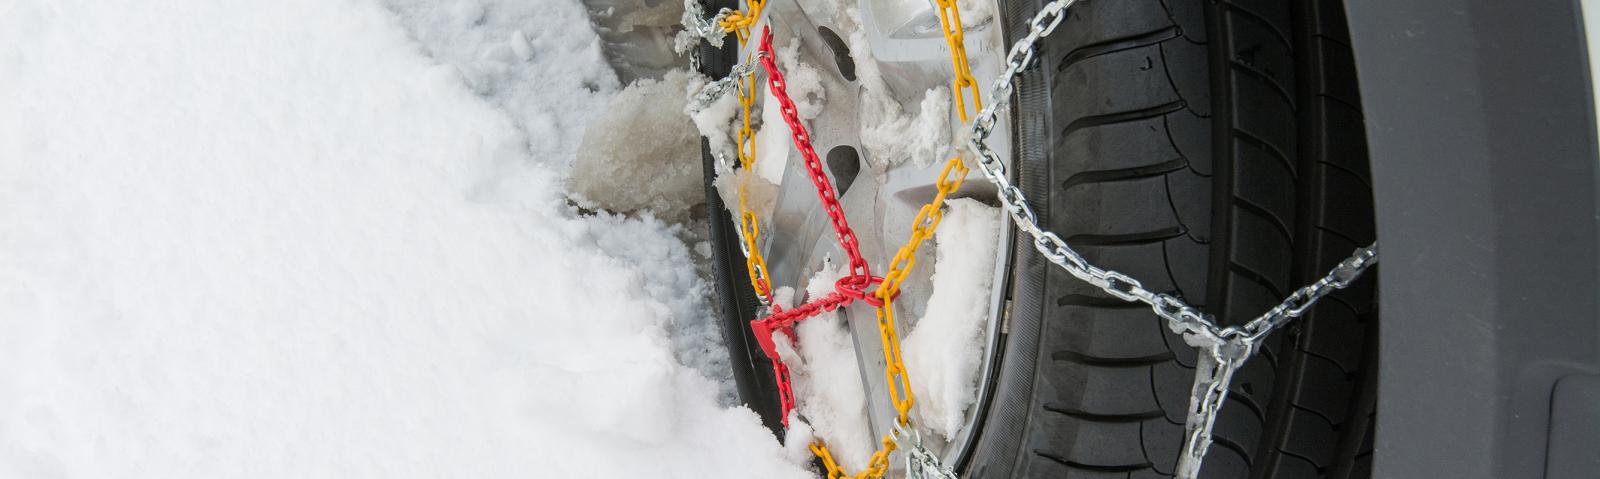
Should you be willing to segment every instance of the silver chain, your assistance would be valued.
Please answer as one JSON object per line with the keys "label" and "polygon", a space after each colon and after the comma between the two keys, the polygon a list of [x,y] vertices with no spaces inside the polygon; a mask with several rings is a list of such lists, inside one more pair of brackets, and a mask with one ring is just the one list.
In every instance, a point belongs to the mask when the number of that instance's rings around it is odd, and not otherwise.
{"label": "silver chain", "polygon": [[765,57],[766,53],[762,52],[755,57],[745,62],[734,65],[727,76],[711,82],[702,87],[687,107],[686,112],[691,115],[701,112],[720,99],[730,91],[742,90],[743,86],[740,80],[756,71],[759,66],[759,59]]}
{"label": "silver chain", "polygon": [[[724,7],[714,16],[708,19],[704,15],[704,9],[699,0],[684,0],[684,12],[680,17],[680,22],[685,29],[677,34],[675,38],[674,50],[680,54],[687,52],[702,41],[709,43],[713,47],[720,48],[727,33],[721,26],[720,22],[735,11]],[[691,54],[691,69],[698,70],[698,58]]]}
{"label": "silver chain", "polygon": [[893,426],[890,437],[894,442],[897,448],[905,453],[905,479],[957,479],[957,475],[942,465],[936,455],[923,446],[919,433],[908,423],[897,423]]}
{"label": "silver chain", "polygon": [[[974,154],[985,177],[998,188],[998,196],[1018,228],[1032,236],[1035,248],[1045,257],[1075,277],[1125,301],[1145,303],[1191,346],[1200,349],[1186,423],[1185,441],[1180,453],[1176,475],[1177,479],[1193,479],[1198,475],[1205,453],[1209,447],[1215,418],[1226,398],[1233,374],[1258,350],[1261,341],[1272,332],[1305,313],[1322,297],[1348,286],[1377,261],[1377,243],[1359,249],[1317,281],[1295,291],[1281,303],[1242,326],[1219,327],[1211,317],[1174,296],[1145,289],[1139,281],[1123,273],[1094,266],[1057,235],[1042,228],[1022,191],[1011,182],[1002,157],[985,143],[997,124],[999,111],[1009,105],[1016,77],[1034,61],[1037,41],[1051,34],[1077,0],[1055,0],[1042,8],[1029,23],[1029,33],[1013,45],[1006,58],[1007,67],[993,84],[990,97],[993,102],[980,111],[972,126],[967,148]],[[725,34],[718,23],[732,11],[726,8],[707,21],[697,0],[685,0],[684,29],[677,38],[677,51],[684,52],[702,40],[720,48]],[[897,433],[897,442],[905,439],[907,477],[944,479],[956,477],[940,465],[937,457],[922,446],[914,431]],[[753,72],[757,65],[753,61],[735,65],[728,76],[704,86],[688,109],[692,113],[702,111],[732,89],[741,88],[738,79]]]}
{"label": "silver chain", "polygon": [[1124,301],[1145,303],[1189,344],[1200,350],[1195,382],[1191,391],[1185,438],[1177,469],[1177,479],[1192,479],[1198,475],[1203,458],[1211,442],[1212,426],[1226,396],[1233,374],[1257,350],[1262,339],[1289,321],[1304,314],[1323,296],[1346,287],[1377,261],[1377,243],[1359,249],[1319,280],[1297,290],[1281,303],[1242,326],[1219,327],[1211,317],[1172,295],[1148,290],[1137,280],[1123,273],[1094,266],[1055,234],[1044,229],[1020,188],[1012,183],[1000,155],[985,143],[998,121],[998,113],[1010,103],[1016,77],[1033,62],[1038,41],[1052,32],[1065,19],[1066,11],[1079,0],[1056,0],[1042,7],[1029,23],[1029,33],[1013,45],[1006,58],[1007,67],[993,84],[990,104],[980,111],[973,123],[967,146],[975,156],[984,176],[997,187],[999,198],[1019,229],[1031,235],[1035,247],[1041,254],[1076,278],[1094,285],[1110,295]]}

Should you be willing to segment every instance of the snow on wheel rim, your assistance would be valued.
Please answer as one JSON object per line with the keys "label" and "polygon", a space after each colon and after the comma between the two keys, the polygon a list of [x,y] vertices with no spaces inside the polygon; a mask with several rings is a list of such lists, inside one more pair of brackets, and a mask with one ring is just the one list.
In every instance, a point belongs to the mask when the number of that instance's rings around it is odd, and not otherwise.
{"label": "snow on wheel rim", "polygon": [[[778,60],[789,90],[838,191],[841,203],[860,237],[862,253],[878,272],[906,237],[917,210],[933,196],[933,183],[944,160],[958,151],[956,132],[964,131],[951,98],[951,58],[936,12],[928,2],[865,2],[859,6],[828,2],[801,6],[793,0],[771,0],[753,31],[772,27]],[[994,191],[986,182],[968,181],[946,204],[946,223],[916,257],[924,265],[912,271],[897,302],[906,364],[917,400],[913,419],[946,465],[967,457],[992,379],[1005,299],[1003,288],[1011,244],[1009,221],[993,203]],[[871,306],[855,305],[798,324],[799,350],[782,350],[793,374],[800,410],[848,469],[861,469],[877,438],[890,431],[895,410],[888,404],[881,348]],[[721,175],[716,184],[727,204],[737,204],[737,179],[750,181],[750,200],[761,218],[762,244],[779,305],[792,306],[830,291],[844,259],[828,232],[813,190],[794,154],[788,131],[774,108],[760,108],[755,136],[756,166],[751,173]],[[996,77],[1004,45],[991,1],[960,4],[971,68],[978,79]],[[754,41],[739,52],[740,61],[753,57]],[[762,87],[758,105],[775,104]]]}

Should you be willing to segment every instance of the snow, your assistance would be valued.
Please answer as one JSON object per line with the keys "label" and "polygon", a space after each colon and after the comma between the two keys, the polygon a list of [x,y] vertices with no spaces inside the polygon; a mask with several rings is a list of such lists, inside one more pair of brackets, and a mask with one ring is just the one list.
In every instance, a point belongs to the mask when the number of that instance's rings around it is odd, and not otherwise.
{"label": "snow", "polygon": [[583,0],[591,15],[604,46],[603,51],[623,82],[628,83],[640,78],[659,78],[672,69],[681,69],[688,67],[688,57],[679,55],[673,50],[674,36],[681,28],[679,21],[684,9],[684,2],[655,0]]}
{"label": "snow", "polygon": [[[950,199],[946,204],[947,211],[934,238],[935,261],[924,267],[932,267],[931,294],[926,310],[902,341],[903,356],[916,400],[912,420],[923,430],[949,440],[964,424],[966,411],[976,400],[982,336],[989,314],[997,247],[994,234],[1000,227],[1001,211],[972,199]],[[839,313],[825,313],[799,322],[794,329],[797,343],[794,347],[783,333],[774,333],[781,359],[790,367],[798,414],[808,422],[791,421],[791,428],[805,428],[797,435],[821,437],[846,470],[861,470],[877,446],[868,426],[867,401],[851,333]],[[808,280],[806,293],[809,300],[834,292],[834,284],[843,274],[843,267],[825,267]],[[793,300],[789,288],[779,288],[780,304],[787,306]]]}
{"label": "snow", "polygon": [[926,168],[932,165],[951,144],[950,112],[952,107],[951,95],[948,89],[941,87],[927,90],[915,113],[908,113],[893,96],[877,65],[865,34],[858,30],[847,35],[851,54],[856,66],[860,88],[860,141],[871,171],[879,172],[908,163],[918,168]]}
{"label": "snow", "polygon": [[791,461],[797,463],[809,463],[814,460],[814,456],[809,447],[817,440],[813,428],[800,416],[800,412],[796,410],[789,413],[787,426],[785,430],[785,437],[783,441],[786,456]]}
{"label": "snow", "polygon": [[860,137],[863,148],[871,153],[868,157],[881,168],[888,168],[908,163],[917,168],[928,168],[934,164],[951,140],[951,125],[948,119],[952,106],[950,90],[941,87],[927,90],[916,114],[907,114],[900,109],[899,104],[886,94],[881,94],[869,88],[863,88],[863,117],[871,119],[862,123]]}
{"label": "snow", "polygon": [[398,19],[421,48],[435,60],[456,70],[471,89],[505,112],[526,135],[529,149],[537,154],[533,160],[553,166],[551,170],[564,174],[575,157],[584,126],[605,110],[606,101],[623,87],[614,71],[606,64],[599,35],[590,27],[590,21],[582,6],[573,0],[380,0]]}
{"label": "snow", "polygon": [[[735,144],[735,122],[741,109],[737,94],[731,90],[726,94],[722,95],[699,111],[688,113],[700,135],[706,138],[712,151],[717,152],[730,162],[735,161],[738,153]],[[692,103],[697,95],[711,81],[702,76],[696,76],[689,79],[688,90],[683,98],[686,103]]]}
{"label": "snow", "polygon": [[0,435],[0,477],[808,477],[750,411],[717,407],[718,385],[682,363],[708,362],[706,330],[685,329],[705,293],[677,229],[650,216],[581,215],[566,206],[562,184],[585,126],[620,88],[579,5],[568,1],[340,2],[293,0],[266,3],[16,0],[0,16],[0,239]]}
{"label": "snow", "polygon": [[[770,90],[764,73],[758,76],[758,87],[763,93],[760,111],[760,127],[756,129],[756,164],[754,169],[765,183],[776,186],[781,185],[788,162],[793,149],[792,131],[783,117],[777,98]],[[820,75],[816,68],[801,61],[799,57],[799,39],[793,39],[788,46],[777,48],[776,54],[780,70],[784,76],[785,91],[795,105],[797,117],[803,122],[816,118],[825,104],[826,98]]]}
{"label": "snow", "polygon": [[802,120],[813,120],[819,115],[826,102],[826,97],[820,73],[815,67],[802,61],[799,54],[801,44],[799,38],[793,38],[786,47],[778,48],[776,52],[779,65],[784,76],[785,87],[796,107],[797,116]]}
{"label": "snow", "polygon": [[[865,392],[851,334],[839,312],[828,312],[800,321],[794,328],[796,348],[781,332],[773,333],[780,357],[790,368],[791,382],[797,402],[797,410],[808,422],[813,434],[825,442],[836,460],[850,472],[864,469],[877,443],[870,430]],[[844,273],[842,266],[822,268],[807,282],[808,301],[833,292],[835,283]]]}
{"label": "snow", "polygon": [[916,423],[944,438],[951,438],[965,422],[965,411],[976,401],[978,369],[981,363],[982,337],[989,315],[997,246],[994,232],[999,231],[1001,211],[972,199],[955,199],[947,202],[947,210],[934,237],[936,257],[932,279],[932,290],[926,311],[903,341],[902,350],[916,402]]}
{"label": "snow", "polygon": [[684,113],[681,99],[690,86],[691,74],[681,70],[671,70],[662,80],[641,79],[614,96],[585,133],[567,184],[572,193],[605,210],[628,213],[646,211],[680,222],[690,218],[690,207],[705,202],[699,134],[693,123]]}
{"label": "snow", "polygon": [[756,162],[754,167],[755,177],[765,183],[777,186],[782,183],[789,156],[793,147],[792,133],[784,119],[780,109],[776,107],[778,101],[762,79],[760,89],[763,95],[759,112],[761,126],[755,130],[755,148]]}

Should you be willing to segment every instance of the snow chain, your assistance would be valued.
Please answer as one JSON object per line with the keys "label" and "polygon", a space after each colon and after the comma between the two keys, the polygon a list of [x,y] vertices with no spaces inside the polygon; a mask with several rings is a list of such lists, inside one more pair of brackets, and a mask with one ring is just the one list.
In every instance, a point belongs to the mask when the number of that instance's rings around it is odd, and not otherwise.
{"label": "snow chain", "polygon": [[[756,153],[755,135],[750,125],[751,111],[755,96],[755,70],[751,69],[737,81],[741,111],[741,125],[735,138],[738,143],[738,157],[742,171],[737,193],[740,212],[741,251],[745,253],[749,278],[752,286],[764,305],[770,305],[773,298],[767,272],[767,266],[758,244],[760,233],[758,216],[748,207],[748,188],[751,178],[755,175]],[[741,43],[745,43],[742,36]]]}
{"label": "snow chain", "polygon": [[965,123],[968,119],[964,98],[967,92],[972,96],[975,111],[983,108],[976,81],[970,71],[964,43],[964,35],[956,0],[937,0],[943,34],[950,48],[953,68],[952,92],[958,109],[959,118]]}
{"label": "snow chain", "polygon": [[[1121,300],[1145,303],[1190,345],[1200,350],[1176,475],[1177,479],[1195,479],[1211,440],[1212,427],[1234,373],[1259,349],[1260,341],[1287,322],[1306,313],[1320,298],[1346,287],[1377,262],[1377,243],[1357,250],[1318,281],[1297,290],[1278,305],[1242,326],[1219,327],[1210,316],[1169,294],[1147,290],[1136,278],[1092,265],[1054,233],[1044,230],[1021,190],[1012,183],[1000,155],[985,143],[998,121],[998,112],[1008,105],[1017,75],[1032,65],[1038,40],[1051,34],[1077,0],[1055,0],[1043,7],[1029,23],[1029,33],[1009,49],[1005,69],[993,84],[990,96],[996,101],[985,109],[968,66],[956,0],[936,0],[940,10],[941,27],[951,49],[954,97],[963,123],[967,118],[965,99],[969,92],[977,112],[966,147],[976,158],[984,177],[998,188],[999,199],[1017,226],[1031,237],[1038,252],[1073,276]],[[886,363],[886,381],[897,415],[892,432],[884,437],[865,470],[847,476],[820,439],[809,446],[826,467],[829,479],[879,478],[888,470],[889,456],[896,448],[905,449],[908,477],[955,477],[923,446],[908,417],[915,401],[901,357],[892,304],[901,283],[915,265],[915,250],[935,231],[942,217],[942,204],[949,194],[958,189],[969,170],[959,156],[949,159],[938,177],[936,197],[917,212],[911,236],[896,254],[884,278],[871,276],[830,184],[810,146],[809,134],[798,118],[772,53],[770,30],[765,30],[756,59],[767,72],[769,85],[838,236],[840,244],[850,258],[850,274],[837,282],[834,292],[788,311],[773,303],[771,316],[752,322],[752,329],[765,354],[773,361],[782,400],[785,425],[794,405],[786,368],[777,355],[772,333],[789,330],[799,320],[845,306],[859,298],[875,306]],[[754,174],[754,138],[748,122],[754,94],[754,65],[748,59],[727,78],[708,84],[689,110],[702,110],[733,85],[739,90],[743,117],[738,135],[740,163],[746,175]],[[765,0],[747,0],[751,11],[739,12],[725,9],[709,21],[702,20],[703,11],[695,0],[686,0],[685,32],[679,34],[681,52],[685,36],[719,45],[725,32],[735,32],[743,45],[749,38],[749,27],[756,23]],[[741,237],[753,288],[770,304],[770,285],[757,243],[759,222],[746,205],[748,175],[740,183]],[[876,292],[864,293],[873,283],[881,283]]]}
{"label": "snow chain", "polygon": [[884,280],[871,275],[868,263],[859,253],[859,241],[850,226],[830,181],[822,169],[821,161],[812,147],[808,130],[799,118],[797,109],[787,92],[784,77],[777,67],[770,28],[764,28],[757,58],[767,74],[767,83],[780,112],[791,133],[793,143],[799,152],[825,212],[830,220],[840,247],[848,257],[848,275],[835,282],[835,292],[788,311],[776,304],[771,305],[772,316],[751,322],[753,333],[766,354],[772,360],[780,395],[784,424],[795,406],[787,368],[780,358],[772,338],[772,333],[782,331],[788,339],[793,340],[792,325],[800,320],[845,306],[860,298],[876,305],[876,300],[867,296],[866,289]]}
{"label": "snow chain", "polygon": [[[775,62],[770,30],[764,29],[756,59],[767,72],[769,86],[791,133],[845,252],[850,258],[850,274],[836,283],[836,291],[788,311],[773,303],[766,268],[758,248],[759,221],[747,204],[749,174],[754,174],[755,153],[753,132],[748,124],[754,97],[754,69],[750,60],[734,67],[729,77],[707,85],[689,108],[692,113],[706,108],[729,89],[730,84],[739,91],[742,115],[737,137],[740,165],[744,172],[739,187],[741,250],[745,253],[752,286],[772,309],[771,316],[752,322],[752,329],[763,350],[773,362],[785,426],[794,404],[787,368],[778,356],[772,335],[779,330],[789,334],[793,324],[804,318],[842,307],[859,298],[874,306],[886,363],[885,376],[897,415],[892,433],[882,438],[880,448],[870,457],[868,468],[848,477],[820,439],[808,447],[824,463],[829,479],[882,477],[888,470],[890,454],[898,447],[908,450],[906,469],[911,477],[953,477],[923,445],[909,418],[915,400],[901,355],[892,302],[899,292],[899,286],[915,266],[915,251],[934,233],[942,219],[944,200],[959,187],[970,171],[959,156],[951,158],[938,175],[936,196],[918,211],[909,240],[899,249],[885,278],[872,277],[830,184],[810,144],[809,133],[800,120]],[[957,102],[962,120],[967,116],[962,87],[970,90],[976,110],[982,106],[967,63],[959,16],[952,1],[943,1],[941,15],[945,35],[951,46]],[[689,0],[685,16],[686,29],[719,45],[721,34],[706,34],[706,24],[716,22],[726,31],[736,31],[742,46],[749,40],[748,27],[758,20],[762,2],[752,2],[749,14],[725,10],[710,22],[700,21],[701,9],[693,0]],[[864,290],[876,282],[881,286],[869,296]]]}
{"label": "snow chain", "polygon": [[[921,207],[913,221],[913,227],[907,242],[897,251],[876,294],[881,304],[877,305],[876,314],[885,360],[885,374],[891,401],[897,412],[893,433],[882,441],[883,447],[872,456],[867,469],[852,477],[880,477],[887,470],[889,454],[898,446],[907,449],[907,476],[914,478],[955,476],[943,468],[934,454],[922,447],[919,436],[910,422],[909,414],[914,402],[913,392],[900,353],[900,344],[894,318],[893,300],[898,294],[900,285],[916,265],[916,252],[922,243],[933,235],[942,219],[944,200],[959,188],[969,172],[960,156],[949,158],[936,179],[937,192],[933,199]],[[970,89],[975,111],[981,109],[981,100],[968,66],[962,26],[954,0],[939,0],[942,30],[952,53],[953,89],[958,113],[963,122],[968,116],[962,88]],[[813,448],[823,462],[830,479],[845,477],[842,471],[825,449]]]}

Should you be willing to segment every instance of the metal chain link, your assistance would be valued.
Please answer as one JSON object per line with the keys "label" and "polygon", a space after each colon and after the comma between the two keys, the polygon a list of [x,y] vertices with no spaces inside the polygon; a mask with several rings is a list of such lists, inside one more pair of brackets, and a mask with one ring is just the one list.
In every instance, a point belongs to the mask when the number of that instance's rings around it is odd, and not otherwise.
{"label": "metal chain link", "polygon": [[957,474],[942,465],[936,455],[923,446],[919,433],[908,424],[903,427],[897,424],[892,432],[894,442],[902,449],[906,451],[905,464],[906,479],[957,479]]}
{"label": "metal chain link", "polygon": [[1056,0],[1042,7],[1028,24],[1030,31],[1008,51],[1005,69],[992,86],[992,104],[982,109],[973,123],[967,146],[976,157],[983,175],[998,188],[999,198],[1019,229],[1029,234],[1039,253],[1075,277],[1099,288],[1108,294],[1124,301],[1145,303],[1190,345],[1200,349],[1200,360],[1191,394],[1184,446],[1179,461],[1177,478],[1191,479],[1197,476],[1205,453],[1211,442],[1211,430],[1217,413],[1226,397],[1233,373],[1256,351],[1263,338],[1292,319],[1305,314],[1317,300],[1333,291],[1346,287],[1377,261],[1376,243],[1357,250],[1321,279],[1296,291],[1281,303],[1242,327],[1221,328],[1207,315],[1174,296],[1146,289],[1139,281],[1123,273],[1094,266],[1055,234],[1044,229],[1020,188],[1012,184],[1002,157],[985,143],[998,121],[998,113],[1009,104],[1016,77],[1033,62],[1037,41],[1053,32],[1065,18],[1067,10],[1079,0]]}
{"label": "metal chain link", "polygon": [[[1006,58],[1007,67],[991,88],[995,103],[981,108],[974,82],[961,82],[965,56],[956,54],[960,34],[952,36],[950,17],[959,13],[940,10],[957,73],[955,83],[958,97],[963,87],[973,88],[974,104],[981,109],[972,127],[968,148],[975,154],[984,176],[998,188],[1000,200],[1019,228],[1033,237],[1035,249],[1070,274],[1124,301],[1145,303],[1174,330],[1200,351],[1177,478],[1195,478],[1211,441],[1211,430],[1234,372],[1255,353],[1261,340],[1287,322],[1306,313],[1321,298],[1352,283],[1377,260],[1376,244],[1361,248],[1319,280],[1297,290],[1278,305],[1241,327],[1220,328],[1209,316],[1174,296],[1145,289],[1138,280],[1117,271],[1099,268],[1091,264],[1055,234],[1042,228],[1021,189],[1012,184],[1001,157],[985,143],[998,121],[998,112],[1009,104],[1015,78],[1032,64],[1038,40],[1051,34],[1077,0],[1057,0],[1044,6],[1029,23],[1029,33],[1011,48]],[[954,477],[939,466],[936,456],[922,447],[904,418],[910,403],[909,386],[903,400],[896,398],[897,409],[905,403],[895,432],[873,456],[868,468],[855,477],[877,477],[887,470],[888,453],[898,445],[907,451],[907,471],[914,477]],[[754,24],[755,15],[729,18],[740,13],[725,9],[709,21],[699,20],[704,12],[691,0],[686,3],[686,31],[719,47],[724,33]],[[863,291],[879,278],[870,277],[864,285],[840,280],[839,291],[822,300],[790,311],[776,312],[764,325],[786,327],[803,318],[861,299]],[[728,77],[706,85],[689,110],[701,111],[730,89],[748,90],[739,80],[754,73],[756,62],[740,63]],[[829,477],[844,477],[824,445],[817,443],[811,447],[828,467]],[[881,288],[868,302],[890,303],[897,288]],[[802,126],[795,136],[797,147],[810,146]],[[852,272],[865,271],[864,262],[852,257]],[[919,228],[927,223],[926,206],[915,221]],[[742,250],[750,251],[749,238],[741,227]],[[893,370],[888,371],[892,394],[896,384]],[[941,190],[950,170],[949,164],[941,175]],[[841,246],[853,246],[851,239],[841,235]],[[886,358],[893,351],[886,336]],[[781,75],[774,85],[775,92],[782,87]],[[783,375],[781,364],[775,364],[775,373]],[[739,32],[741,41],[748,38],[747,30]],[[880,327],[886,321],[880,307]],[[779,105],[786,114],[793,106]],[[953,25],[959,34],[959,16]],[[741,138],[741,157],[746,146]],[[759,57],[764,65],[772,60]],[[775,74],[775,66],[766,65]]]}
{"label": "metal chain link", "polygon": [[[754,57],[731,67],[728,76],[705,85],[686,109],[688,114],[694,115],[708,108],[731,90],[737,91],[741,110],[741,124],[736,136],[739,162],[744,173],[739,182],[737,192],[739,211],[739,247],[745,259],[750,283],[763,307],[770,307],[773,299],[767,265],[759,249],[760,223],[758,216],[748,207],[748,187],[756,162],[755,138],[751,123],[751,112],[757,92],[755,88],[755,74],[761,66],[760,61],[770,54],[766,51],[757,51]],[[721,31],[738,31],[738,25],[755,22],[744,17],[728,17],[731,10],[725,9],[712,22]],[[748,35],[742,32],[738,37],[742,46],[748,39]],[[751,9],[758,14],[762,3],[755,2]],[[690,25],[685,19],[685,31],[700,27]],[[685,10],[693,3],[698,10],[696,0],[689,0]],[[718,159],[726,165],[726,158],[719,154]],[[698,19],[702,13],[696,10],[694,18]],[[725,18],[736,18],[730,24]]]}
{"label": "metal chain link", "polygon": [[942,32],[950,49],[953,69],[952,92],[958,107],[958,114],[961,121],[965,122],[968,118],[964,99],[967,94],[971,95],[975,109],[983,109],[977,83],[970,70],[964,42],[964,33],[956,0],[936,0],[940,15]]}
{"label": "metal chain link", "polygon": [[834,188],[824,172],[819,156],[814,151],[809,131],[799,117],[797,108],[787,93],[787,84],[782,73],[777,67],[770,29],[764,29],[759,48],[768,54],[759,59],[767,75],[767,83],[783,119],[789,128],[794,145],[799,152],[804,166],[835,232],[837,241],[847,257],[848,278],[856,281],[857,291],[863,291],[870,276],[870,267],[859,252],[859,241],[849,224]]}
{"label": "metal chain link", "polygon": [[[741,125],[736,135],[739,162],[743,171],[740,179],[737,192],[740,214],[741,251],[745,253],[747,270],[750,282],[764,306],[771,306],[773,299],[767,265],[759,249],[760,223],[759,218],[749,205],[749,185],[755,174],[756,162],[756,139],[751,124],[752,109],[757,92],[755,86],[756,77],[753,64],[765,60],[769,52],[761,51],[745,63],[753,65],[748,72],[739,73],[739,102],[741,106]],[[741,45],[746,42],[746,36],[740,36]]]}
{"label": "metal chain link", "polygon": [[[799,118],[797,108],[788,94],[784,76],[777,66],[770,29],[764,27],[758,49],[766,54],[756,57],[765,72],[771,98],[789,129],[794,146],[800,152],[803,164],[814,187],[823,210],[829,218],[840,247],[848,257],[849,274],[837,281],[833,293],[788,312],[773,303],[771,307],[771,315],[751,322],[752,329],[765,353],[774,364],[775,378],[782,403],[783,420],[786,426],[789,413],[794,407],[787,367],[783,365],[771,338],[771,332],[788,330],[795,321],[860,300],[876,306],[882,303],[874,296],[869,296],[866,290],[875,284],[881,283],[884,278],[872,276],[867,262],[860,254],[859,241],[849,224],[831,182],[823,171],[820,159],[814,151],[808,129]],[[755,216],[747,212],[743,222],[752,222]]]}
{"label": "metal chain link", "polygon": [[755,73],[760,67],[758,62],[751,60],[734,65],[727,76],[708,83],[696,94],[693,100],[687,107],[686,112],[691,115],[698,114],[718,101],[730,91],[736,91],[742,95],[745,86],[742,80],[746,77]]}
{"label": "metal chain link", "polygon": [[[726,8],[720,9],[715,16],[706,19],[704,8],[698,0],[684,0],[684,12],[680,17],[680,23],[685,29],[677,34],[674,40],[674,50],[681,55],[703,41],[716,48],[721,48],[728,32],[735,33],[742,45],[749,37],[749,29],[758,21],[766,0],[746,0],[748,11],[740,11]],[[697,59],[691,57],[692,67],[698,69]]]}
{"label": "metal chain link", "polygon": [[[886,472],[890,454],[897,448],[905,452],[905,472],[907,478],[954,478],[953,474],[943,468],[937,456],[923,446],[918,433],[911,423],[910,412],[915,402],[909,378],[902,359],[893,303],[899,292],[899,287],[916,265],[916,252],[925,241],[932,237],[942,220],[944,201],[961,186],[970,171],[960,156],[954,156],[947,161],[935,181],[936,195],[920,208],[912,223],[912,232],[890,262],[881,284],[874,294],[878,301],[875,312],[885,364],[884,369],[890,400],[897,413],[891,433],[869,460],[869,467],[852,477],[878,477]],[[943,33],[950,47],[956,104],[962,121],[968,117],[963,88],[969,89],[975,111],[981,108],[981,100],[968,65],[959,13],[953,0],[939,0]],[[834,460],[824,444],[819,441],[813,447],[824,466],[830,479],[844,477],[843,469]]]}
{"label": "metal chain link", "polygon": [[[703,41],[716,48],[721,48],[727,31],[721,26],[721,22],[735,12],[731,9],[723,8],[713,17],[706,19],[704,9],[699,0],[684,0],[684,11],[680,18],[680,23],[685,28],[676,35],[673,49],[680,54],[685,53]],[[691,61],[696,59],[691,55]]]}

